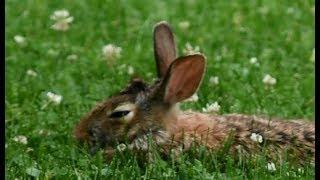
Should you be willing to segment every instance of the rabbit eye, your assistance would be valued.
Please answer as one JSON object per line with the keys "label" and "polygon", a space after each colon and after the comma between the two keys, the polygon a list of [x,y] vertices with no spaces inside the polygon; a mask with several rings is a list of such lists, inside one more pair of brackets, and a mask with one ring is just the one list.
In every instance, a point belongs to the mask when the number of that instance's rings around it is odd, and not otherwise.
{"label": "rabbit eye", "polygon": [[129,114],[131,112],[129,111],[116,111],[112,113],[108,116],[111,118],[120,118],[125,116]]}
{"label": "rabbit eye", "polygon": [[112,111],[108,116],[109,118],[120,119],[122,123],[123,122],[128,122],[134,117],[135,111],[135,105],[131,103],[123,103],[125,104],[121,104]]}

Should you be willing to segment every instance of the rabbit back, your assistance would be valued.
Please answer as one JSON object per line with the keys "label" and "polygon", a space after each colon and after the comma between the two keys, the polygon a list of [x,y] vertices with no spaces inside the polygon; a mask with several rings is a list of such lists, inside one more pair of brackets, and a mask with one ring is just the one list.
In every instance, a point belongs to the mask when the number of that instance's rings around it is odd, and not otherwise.
{"label": "rabbit back", "polygon": [[195,142],[211,149],[217,149],[223,145],[228,138],[231,138],[232,142],[230,150],[234,152],[239,152],[239,150],[245,153],[252,154],[252,152],[258,152],[264,149],[268,151],[270,155],[278,155],[287,150],[291,154],[295,154],[299,157],[303,157],[306,155],[314,156],[315,152],[315,139],[314,124],[305,120],[290,120],[270,119],[263,117],[238,114],[218,115],[205,114],[196,112],[181,112],[178,116],[174,131],[172,133],[176,141],[183,144],[184,148],[188,148]]}

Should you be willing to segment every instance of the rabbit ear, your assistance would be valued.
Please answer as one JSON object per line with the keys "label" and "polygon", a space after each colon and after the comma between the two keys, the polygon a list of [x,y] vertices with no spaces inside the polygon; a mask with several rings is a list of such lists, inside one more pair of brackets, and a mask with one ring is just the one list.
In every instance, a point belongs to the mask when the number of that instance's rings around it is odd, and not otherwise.
{"label": "rabbit ear", "polygon": [[201,82],[202,78],[204,74],[206,61],[204,56],[199,54],[194,54],[196,55],[191,55],[178,58],[172,63],[168,72],[167,73],[162,85],[164,91],[163,95],[164,93],[163,99],[165,103],[172,104],[179,102],[188,98],[194,94],[197,90]]}
{"label": "rabbit ear", "polygon": [[160,78],[164,76],[166,73],[170,65],[176,57],[176,50],[175,46],[174,37],[171,29],[167,22],[163,21],[155,25],[153,37],[154,39],[154,52],[156,61],[158,77]]}

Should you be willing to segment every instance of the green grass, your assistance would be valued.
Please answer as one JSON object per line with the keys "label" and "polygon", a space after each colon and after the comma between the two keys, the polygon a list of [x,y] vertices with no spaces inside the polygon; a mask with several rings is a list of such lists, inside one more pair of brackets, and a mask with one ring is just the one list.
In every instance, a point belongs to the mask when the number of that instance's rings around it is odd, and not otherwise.
{"label": "green grass", "polygon": [[[120,73],[117,67],[122,64],[131,65],[140,76],[150,81],[156,76],[152,45],[152,29],[154,24],[162,19],[168,21],[174,29],[178,49],[181,55],[185,44],[189,42],[193,45],[198,45],[207,58],[207,71],[202,85],[198,92],[199,102],[184,103],[182,107],[200,110],[206,103],[218,101],[221,106],[220,114],[237,113],[268,115],[288,119],[297,118],[314,119],[314,64],[310,59],[314,46],[314,0],[283,1],[267,0],[212,1],[208,0],[142,1],[109,0],[103,1],[48,1],[32,0],[26,1],[6,0],[5,15],[5,64],[5,97],[6,179],[37,177],[41,179],[74,179],[78,178],[89,179],[109,178],[120,179],[154,178],[159,179],[244,179],[312,179],[315,173],[312,167],[306,166],[300,171],[298,165],[287,162],[280,164],[276,163],[276,172],[270,172],[265,168],[267,161],[263,156],[235,161],[231,156],[215,154],[205,156],[197,153],[201,148],[181,156],[176,162],[160,160],[139,166],[137,159],[128,152],[116,156],[111,164],[104,163],[101,153],[93,157],[89,156],[84,148],[78,148],[72,136],[73,128],[83,115],[87,112],[99,101],[111,95],[123,87],[131,78],[126,72]],[[75,19],[68,32],[57,32],[49,28],[54,23],[49,17],[55,10],[66,8]],[[112,43],[122,48],[122,55],[113,67],[108,67],[101,57],[101,46]],[[41,110],[47,99],[45,94],[49,91],[63,95],[62,103],[57,106],[51,104]],[[277,79],[277,84],[272,88],[266,89],[262,81],[265,74],[270,74]],[[27,45],[23,47],[14,42],[13,37],[18,34],[26,37]],[[29,139],[26,145],[12,141],[16,135],[24,135]],[[186,20],[190,22],[190,27],[185,32],[178,28],[178,23]],[[218,76],[220,83],[212,88],[209,83],[210,76]],[[260,66],[253,66],[248,60],[252,57],[257,57]],[[26,76],[27,69],[32,69],[38,73],[37,77]],[[76,54],[79,58],[73,62],[66,58],[71,54]],[[48,131],[48,135],[39,135],[40,130]],[[152,72],[152,78],[146,75]],[[28,147],[34,150],[28,152]]]}

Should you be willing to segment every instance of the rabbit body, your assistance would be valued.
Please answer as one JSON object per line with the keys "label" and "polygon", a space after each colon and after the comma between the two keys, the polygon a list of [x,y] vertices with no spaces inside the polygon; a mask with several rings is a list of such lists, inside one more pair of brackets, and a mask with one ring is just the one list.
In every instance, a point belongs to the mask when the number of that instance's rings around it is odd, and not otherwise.
{"label": "rabbit body", "polygon": [[178,153],[182,150],[188,150],[194,144],[203,145],[210,149],[218,149],[223,146],[226,140],[231,139],[230,150],[235,153],[240,152],[249,153],[258,152],[265,148],[272,154],[276,155],[287,150],[291,154],[299,156],[310,154],[314,157],[315,141],[314,124],[306,121],[293,120],[289,121],[237,114],[223,115],[217,115],[188,111],[180,111],[177,104],[193,95],[201,83],[205,70],[205,57],[200,54],[194,54],[177,58],[172,30],[166,22],[160,22],[154,28],[154,45],[158,79],[154,84],[149,85],[139,79],[133,79],[127,87],[98,105],[82,119],[75,129],[75,136],[79,141],[88,143],[90,147],[90,152],[94,153],[101,148],[105,149],[105,154],[112,156],[118,143],[128,143],[128,149],[140,151],[148,151],[149,147],[148,143],[150,138],[155,142],[161,151],[167,154],[170,150],[174,150]]}

